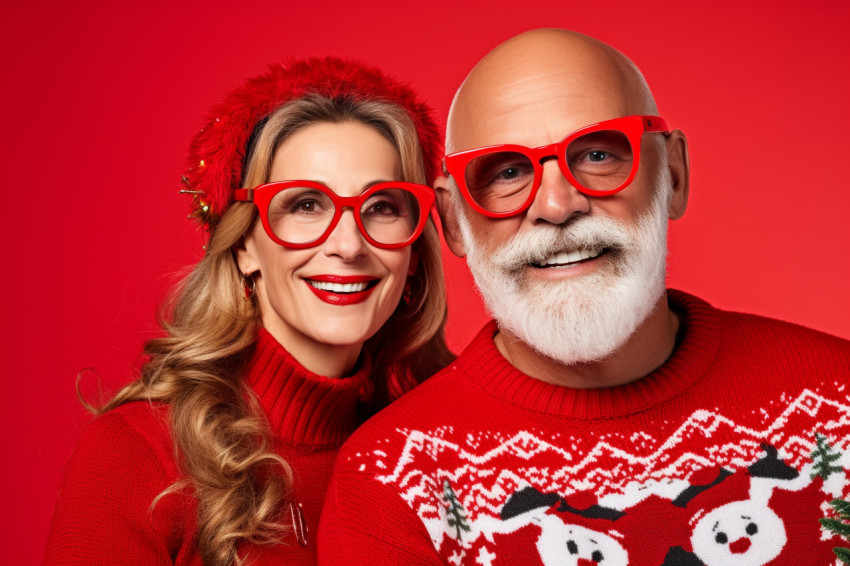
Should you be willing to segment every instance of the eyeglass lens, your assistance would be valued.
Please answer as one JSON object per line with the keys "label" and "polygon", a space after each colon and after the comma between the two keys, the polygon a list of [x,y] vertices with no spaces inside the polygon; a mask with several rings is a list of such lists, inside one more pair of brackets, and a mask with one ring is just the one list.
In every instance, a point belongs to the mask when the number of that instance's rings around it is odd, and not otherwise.
{"label": "eyeglass lens", "polygon": [[[494,212],[507,212],[519,208],[525,203],[534,184],[535,168],[530,156],[520,152],[508,151],[494,151],[474,158],[468,163],[464,172],[467,189],[475,202],[484,209]],[[576,138],[567,145],[565,155],[557,157],[567,165],[571,174],[583,189],[590,192],[603,192],[617,189],[625,183],[632,171],[633,161],[632,147],[626,134],[618,130],[592,131]]]}
{"label": "eyeglass lens", "polygon": [[[312,187],[295,187],[285,189],[276,194],[269,205],[268,214],[269,225],[276,236],[285,242],[296,244],[305,244],[320,238],[328,229],[335,215],[335,204],[331,197],[322,191]],[[374,241],[388,245],[402,243],[412,236],[418,225],[421,212],[419,202],[414,194],[404,189],[388,188],[370,194],[357,211],[365,230]]]}

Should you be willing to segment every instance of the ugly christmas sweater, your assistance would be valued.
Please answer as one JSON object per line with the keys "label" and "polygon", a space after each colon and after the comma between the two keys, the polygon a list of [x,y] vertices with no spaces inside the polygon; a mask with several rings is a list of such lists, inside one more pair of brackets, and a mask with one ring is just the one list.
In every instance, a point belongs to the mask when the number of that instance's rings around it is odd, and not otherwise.
{"label": "ugly christmas sweater", "polygon": [[[169,564],[201,565],[195,535],[196,501],[188,494],[166,495],[151,509],[153,500],[182,476],[175,459],[167,406],[133,401],[99,416],[85,428],[68,467],[49,534],[45,563],[52,565],[114,564],[148,566]],[[356,427],[355,404],[368,372],[366,367],[350,378],[334,379],[313,374],[300,365],[267,331],[261,330],[245,376],[261,403],[272,429],[275,451],[291,465],[294,476],[294,500],[301,504],[307,528],[306,547],[301,545],[294,535],[274,546],[245,546],[239,556],[251,558],[251,565],[315,564],[318,521],[334,459],[341,444]],[[296,523],[297,516],[285,515]]]}
{"label": "ugly christmas sweater", "polygon": [[697,566],[824,565],[837,563],[832,547],[850,545],[818,521],[834,513],[829,503],[850,493],[850,342],[793,325],[750,315],[723,312],[694,297],[671,290],[668,301],[682,322],[677,350],[664,366],[642,379],[622,387],[579,390],[547,384],[518,372],[494,347],[495,323],[488,324],[453,364],[365,424],[341,449],[319,532],[319,564],[396,564],[616,566]]}

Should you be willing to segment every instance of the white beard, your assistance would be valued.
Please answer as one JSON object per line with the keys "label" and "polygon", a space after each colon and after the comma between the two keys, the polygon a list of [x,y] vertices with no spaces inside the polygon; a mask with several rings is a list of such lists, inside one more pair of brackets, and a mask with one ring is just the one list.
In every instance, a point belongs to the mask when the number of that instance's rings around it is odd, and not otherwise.
{"label": "white beard", "polygon": [[[508,330],[539,353],[566,365],[601,360],[619,349],[652,312],[665,291],[668,209],[672,194],[669,173],[665,170],[656,183],[650,208],[638,217],[634,226],[608,217],[588,215],[577,218],[564,225],[541,224],[516,234],[507,244],[491,252],[477,242],[455,188],[455,208],[469,266],[486,306],[502,328]],[[608,249],[607,266],[592,273],[556,281],[539,280],[527,276],[531,263],[541,264],[553,252],[580,248]]]}

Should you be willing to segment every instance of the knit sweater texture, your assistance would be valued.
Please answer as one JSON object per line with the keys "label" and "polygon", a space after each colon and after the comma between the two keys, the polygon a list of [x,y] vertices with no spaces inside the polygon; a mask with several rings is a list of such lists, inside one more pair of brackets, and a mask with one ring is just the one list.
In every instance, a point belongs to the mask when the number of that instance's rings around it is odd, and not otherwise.
{"label": "knit sweater texture", "polygon": [[[127,565],[201,565],[195,538],[197,503],[190,491],[165,496],[152,508],[153,499],[182,477],[169,430],[168,405],[144,402],[129,402],[98,417],[85,427],[67,469],[51,526],[45,560],[48,565],[118,564]],[[240,556],[250,559],[252,565],[315,564],[318,520],[337,450],[356,427],[355,405],[369,370],[364,368],[350,378],[336,379],[320,376],[305,369],[265,330],[261,330],[244,376],[259,399],[271,427],[275,452],[291,465],[294,474],[293,499],[302,505],[308,531],[306,548],[297,542],[294,534],[275,546],[240,546]]]}
{"label": "knit sweater texture", "polygon": [[553,385],[520,373],[501,356],[494,345],[495,323],[488,324],[453,364],[368,422],[347,441],[339,456],[320,525],[319,556],[321,564],[372,564],[501,566],[505,565],[622,566],[790,566],[838,564],[832,548],[850,543],[821,526],[819,518],[835,516],[829,501],[848,498],[850,486],[850,342],[798,326],[756,316],[721,311],[688,294],[670,290],[667,300],[682,322],[678,345],[670,359],[653,373],[625,386],[597,389],[575,389]]}

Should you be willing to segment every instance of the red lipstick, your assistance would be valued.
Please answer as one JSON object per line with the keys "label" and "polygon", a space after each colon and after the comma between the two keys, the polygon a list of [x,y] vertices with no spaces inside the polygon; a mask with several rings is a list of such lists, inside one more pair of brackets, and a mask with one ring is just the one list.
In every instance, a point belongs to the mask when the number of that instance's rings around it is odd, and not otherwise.
{"label": "red lipstick", "polygon": [[[364,275],[352,276],[330,275],[325,274],[302,278],[309,289],[321,300],[329,304],[342,306],[355,304],[365,301],[374,290],[379,279]],[[348,290],[342,287],[348,285]]]}

